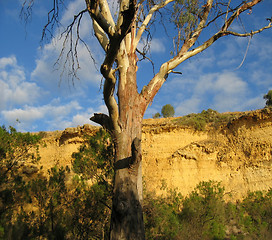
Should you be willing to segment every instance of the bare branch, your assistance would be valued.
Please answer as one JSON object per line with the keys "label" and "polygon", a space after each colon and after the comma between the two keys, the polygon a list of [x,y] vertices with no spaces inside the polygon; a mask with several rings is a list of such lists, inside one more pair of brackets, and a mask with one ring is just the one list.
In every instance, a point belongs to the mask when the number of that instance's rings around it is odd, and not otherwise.
{"label": "bare branch", "polygon": [[249,9],[250,9],[257,4],[263,0],[253,0],[250,2],[243,2],[243,3],[231,16],[231,18],[230,16],[226,22],[225,20],[225,23],[222,28],[222,31],[227,31],[227,30],[231,24],[232,24],[235,19],[235,18],[239,17],[240,14],[245,11]]}
{"label": "bare branch", "polygon": [[23,4],[22,2],[22,7],[20,13],[20,17],[22,20],[23,18],[25,22],[28,22],[28,20],[32,15],[32,8],[34,4],[34,0],[29,0],[29,3],[28,0],[24,0]]}
{"label": "bare branch", "polygon": [[145,52],[141,52],[140,50],[136,49],[136,50],[142,57],[143,58],[138,61],[140,61],[146,59],[152,64],[153,73],[155,76],[155,67],[154,63],[151,59],[147,57]]}
{"label": "bare branch", "polygon": [[[61,10],[65,7],[64,0],[53,0],[53,5],[51,9],[48,13],[47,16],[47,22],[43,28],[42,33],[41,42],[43,42],[47,37],[47,33],[49,33],[49,35],[48,39],[50,39],[54,37],[54,30],[61,25],[59,21],[59,18]],[[20,18],[25,20],[24,21],[27,23],[31,17],[32,15],[32,9],[34,5],[35,0],[25,0],[22,4],[22,6],[20,14]]]}
{"label": "bare branch", "polygon": [[228,35],[231,35],[239,37],[247,37],[252,36],[261,32],[272,27],[272,23],[270,22],[268,25],[262,28],[255,31],[252,31],[248,33],[239,33],[231,31],[226,31],[224,32]]}
{"label": "bare branch", "polygon": [[152,7],[149,12],[139,29],[136,36],[135,41],[134,49],[133,50],[135,51],[140,40],[142,35],[146,28],[152,18],[153,14],[160,9],[164,7],[168,4],[174,1],[175,0],[166,0]]}
{"label": "bare branch", "polygon": [[94,113],[94,116],[93,116],[89,119],[96,123],[100,124],[102,126],[106,129],[110,131],[113,130],[112,127],[110,118],[106,114],[100,113]]}
{"label": "bare branch", "polygon": [[[62,33],[60,38],[64,37],[64,38],[61,51],[55,65],[59,64],[59,63],[62,58],[66,58],[63,64],[63,69],[61,73],[61,80],[65,70],[67,70],[66,66],[69,65],[71,70],[68,71],[68,75],[70,79],[71,78],[73,83],[74,83],[74,79],[79,79],[77,75],[77,72],[80,68],[79,60],[78,55],[77,49],[79,42],[79,41],[83,43],[87,50],[90,55],[90,56],[94,63],[95,65],[95,60],[93,57],[89,48],[82,38],[81,39],[79,30],[82,17],[85,12],[87,12],[87,9],[80,11],[77,15],[75,15],[73,20],[71,24],[67,26],[67,27],[63,33]],[[75,43],[73,42],[74,36],[73,29],[76,25],[76,39]],[[67,44],[68,46],[68,50],[65,55],[65,51],[67,48]]]}
{"label": "bare branch", "polygon": [[253,36],[253,34],[249,39],[245,54],[244,53],[244,57],[241,63],[240,64],[235,70],[238,70],[243,64],[246,58],[249,48],[251,40]]}

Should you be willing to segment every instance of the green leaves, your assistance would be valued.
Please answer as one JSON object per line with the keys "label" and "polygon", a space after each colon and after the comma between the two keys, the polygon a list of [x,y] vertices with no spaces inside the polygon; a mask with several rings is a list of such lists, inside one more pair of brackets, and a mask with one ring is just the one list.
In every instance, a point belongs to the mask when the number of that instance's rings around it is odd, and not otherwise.
{"label": "green leaves", "polygon": [[88,179],[94,178],[98,181],[103,181],[104,183],[107,179],[111,179],[113,176],[113,168],[114,156],[113,152],[114,150],[113,145],[110,134],[101,128],[95,135],[90,137],[86,136],[87,140],[87,143],[82,145],[79,150],[79,152],[73,153],[72,157],[74,159],[72,163],[74,172],[78,174],[81,174],[83,178]]}
{"label": "green leaves", "polygon": [[267,107],[272,106],[272,90],[269,90],[267,94],[262,97],[265,99],[266,99],[266,105]]}
{"label": "green leaves", "polygon": [[230,202],[225,202],[224,197],[225,194],[224,189],[218,182],[212,181],[200,182],[192,192],[184,198],[175,191],[167,189],[166,195],[155,197],[154,193],[148,193],[145,198],[144,212],[145,214],[145,226],[147,239],[152,239],[160,240],[169,239],[182,240],[187,239],[194,240],[201,239],[205,240],[242,239],[270,239],[272,235],[272,218],[272,192],[271,188],[268,192],[258,192],[250,193],[243,201],[234,203]]}
{"label": "green leaves", "polygon": [[170,104],[167,104],[163,106],[161,110],[162,116],[165,118],[169,117],[173,117],[175,113],[174,107]]}
{"label": "green leaves", "polygon": [[171,17],[171,21],[175,26],[178,31],[178,35],[175,37],[177,49],[177,51],[179,51],[179,47],[181,42],[192,35],[193,32],[196,28],[199,22],[199,21],[201,14],[201,10],[202,12],[201,6],[203,3],[203,1],[195,0],[176,0],[173,6],[173,11]]}

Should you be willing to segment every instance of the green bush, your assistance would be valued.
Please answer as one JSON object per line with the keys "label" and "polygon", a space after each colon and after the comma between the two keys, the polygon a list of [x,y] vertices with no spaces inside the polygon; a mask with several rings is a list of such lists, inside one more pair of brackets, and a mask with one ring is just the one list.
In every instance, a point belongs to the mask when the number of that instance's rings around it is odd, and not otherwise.
{"label": "green bush", "polygon": [[[22,163],[27,159],[35,162],[39,160],[39,154],[37,142],[38,143],[40,139],[39,135],[35,135],[28,133],[23,133],[17,132],[15,128],[11,127],[8,129],[3,126],[0,129],[0,237],[6,240],[5,236],[10,235],[9,226],[12,220],[14,215],[22,208],[25,202],[29,200],[28,189],[26,184],[22,177],[17,173]],[[31,148],[37,150],[32,153],[28,152]]]}
{"label": "green bush", "polygon": [[243,220],[245,231],[255,239],[272,239],[272,189],[265,193],[260,191],[249,193],[247,197],[242,201],[241,205],[245,213],[243,217]]}
{"label": "green bush", "polygon": [[174,191],[170,191],[169,195],[165,197],[153,197],[156,195],[152,193],[148,193],[145,198],[144,205],[144,215],[146,235],[146,239],[154,240],[163,240],[180,239],[182,230],[181,225],[179,219],[179,215],[182,200],[182,196]]}
{"label": "green bush", "polygon": [[86,143],[81,146],[78,152],[72,154],[73,161],[72,163],[74,172],[78,174],[82,174],[82,176],[86,179],[96,178],[97,181],[101,181],[106,182],[113,177],[113,168],[114,156],[113,152],[114,150],[110,134],[101,128],[94,136],[86,136]]}
{"label": "green bush", "polygon": [[184,230],[183,233],[184,239],[189,239],[190,235],[195,236],[191,239],[224,239],[225,235],[225,203],[223,199],[224,189],[219,185],[221,184],[211,181],[207,182],[201,182],[189,196],[184,199],[183,204],[183,208],[180,214],[181,222]]}
{"label": "green bush", "polygon": [[175,113],[174,107],[170,104],[167,104],[163,106],[161,110],[161,113],[164,118],[171,117],[173,117]]}
{"label": "green bush", "polygon": [[269,90],[268,93],[263,96],[263,97],[266,101],[266,106],[268,107],[272,106],[272,90]]}
{"label": "green bush", "polygon": [[161,117],[161,114],[158,112],[156,113],[152,116],[154,118],[152,119],[157,119]]}
{"label": "green bush", "polygon": [[67,174],[70,174],[70,168],[54,167],[49,170],[47,178],[41,175],[37,175],[34,179],[27,182],[23,181],[21,176],[17,175],[17,163],[26,157],[32,157],[35,161],[35,156],[29,155],[28,151],[31,146],[36,143],[38,139],[36,135],[17,133],[13,128],[9,131],[3,127],[0,132],[1,142],[1,172],[7,174],[1,175],[0,197],[0,212],[1,216],[0,225],[0,239],[100,239],[104,239],[109,231],[109,226],[112,189],[111,185],[105,181],[110,178],[112,171],[112,167],[110,167],[112,155],[112,146],[108,138],[107,133],[100,131],[93,137],[89,139],[89,144],[81,148],[81,150],[75,155],[79,174],[88,174],[85,164],[85,159],[93,159],[88,166],[92,169],[92,173],[97,179],[96,183],[90,186],[83,180],[90,177],[79,177],[75,175],[72,186],[67,184]]}

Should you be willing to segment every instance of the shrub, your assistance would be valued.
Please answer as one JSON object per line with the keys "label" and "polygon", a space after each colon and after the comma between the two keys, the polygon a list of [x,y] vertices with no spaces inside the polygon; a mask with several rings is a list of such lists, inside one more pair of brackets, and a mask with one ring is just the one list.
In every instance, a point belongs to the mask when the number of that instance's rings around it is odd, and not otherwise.
{"label": "shrub", "polygon": [[269,90],[268,93],[263,96],[263,97],[266,101],[266,105],[267,107],[272,106],[272,90]]}
{"label": "shrub", "polygon": [[160,116],[162,115],[158,112],[156,113],[152,116],[154,120],[155,119],[162,117]]}
{"label": "shrub", "polygon": [[114,150],[110,134],[101,128],[94,136],[86,136],[86,143],[81,146],[78,152],[72,154],[73,161],[72,163],[73,169],[75,173],[80,174],[86,179],[96,178],[97,182],[98,181],[108,182],[105,180],[111,180],[113,176],[113,168],[114,156],[113,152]]}
{"label": "shrub", "polygon": [[[15,128],[11,127],[8,129],[3,126],[0,129],[0,236],[4,238],[10,234],[10,225],[14,215],[20,210],[25,203],[29,201],[28,189],[26,184],[22,177],[18,174],[18,170],[23,162],[27,159],[32,160],[30,161],[35,162],[39,160],[38,143],[40,139],[39,136],[28,133],[23,133],[17,132]],[[28,152],[31,148],[37,150],[32,153]]]}
{"label": "shrub", "polygon": [[201,182],[189,196],[184,199],[182,212],[180,213],[181,223],[183,227],[183,235],[184,239],[224,239],[225,235],[225,203],[223,199],[224,189],[219,185],[221,184],[211,181],[207,182]]}
{"label": "shrub", "polygon": [[144,217],[145,223],[146,239],[155,240],[168,240],[177,239],[175,240],[181,239],[182,227],[180,223],[178,214],[181,206],[182,196],[174,191],[170,191],[169,195],[165,197],[154,197],[155,194],[149,193],[146,195],[144,205]]}
{"label": "shrub", "polygon": [[173,117],[175,113],[174,107],[170,104],[167,104],[163,106],[161,110],[161,113],[164,118],[171,117]]}
{"label": "shrub", "polygon": [[272,217],[271,219],[272,213],[272,188],[266,193],[260,191],[249,193],[247,197],[242,201],[241,205],[245,213],[242,218],[245,230],[250,235],[255,239],[272,239]]}

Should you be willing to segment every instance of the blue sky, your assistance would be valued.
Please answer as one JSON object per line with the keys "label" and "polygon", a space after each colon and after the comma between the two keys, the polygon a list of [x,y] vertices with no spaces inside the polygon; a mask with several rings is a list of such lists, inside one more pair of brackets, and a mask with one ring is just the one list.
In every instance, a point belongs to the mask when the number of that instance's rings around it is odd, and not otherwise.
{"label": "blue sky", "polygon": [[[101,83],[101,74],[97,71],[103,59],[103,53],[93,35],[90,20],[87,14],[83,19],[81,29],[81,35],[89,45],[98,64],[94,65],[86,49],[81,44],[78,49],[81,68],[79,72],[80,81],[76,80],[74,85],[68,81],[65,73],[60,81],[61,68],[57,70],[54,64],[61,48],[61,43],[58,39],[58,32],[54,32],[56,38],[49,40],[41,45],[40,41],[43,27],[47,19],[47,12],[50,7],[49,1],[36,0],[34,7],[31,21],[26,25],[19,18],[21,0],[0,0],[0,97],[0,125],[11,125],[22,131],[39,131],[60,130],[92,122],[88,119],[96,112],[107,112],[100,87]],[[200,112],[204,109],[211,108],[220,112],[253,110],[264,107],[265,103],[263,97],[272,87],[272,28],[261,34],[254,36],[250,43],[246,58],[240,68],[250,39],[229,37],[220,39],[211,47],[204,52],[182,63],[176,70],[181,71],[182,75],[171,74],[151,105],[147,110],[145,118],[150,118],[155,113],[160,111],[163,105],[170,103],[174,106],[177,116]],[[158,26],[153,38],[151,49],[151,56],[154,61],[157,70],[161,62],[167,60],[169,56],[171,41]],[[256,28],[268,23],[264,18],[272,16],[272,0],[266,0],[251,14],[246,16],[250,26],[245,25],[246,29]],[[64,27],[71,22],[75,13],[84,8],[84,0],[67,1],[66,7],[61,14],[61,22]],[[141,61],[139,65],[138,79],[140,87],[147,84],[153,74],[151,64],[147,61]],[[234,25],[238,30],[239,25]]]}

